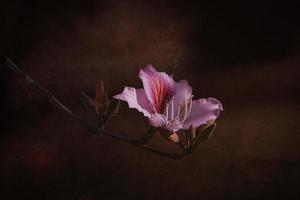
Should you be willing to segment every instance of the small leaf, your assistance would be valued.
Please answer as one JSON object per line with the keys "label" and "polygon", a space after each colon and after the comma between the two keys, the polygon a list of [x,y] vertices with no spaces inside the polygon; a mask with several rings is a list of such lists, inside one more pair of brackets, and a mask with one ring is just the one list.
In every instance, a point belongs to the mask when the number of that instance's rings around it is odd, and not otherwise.
{"label": "small leaf", "polygon": [[120,108],[120,100],[116,100],[118,101],[111,101],[111,102],[107,108],[106,114],[107,118],[110,118],[118,113]]}
{"label": "small leaf", "polygon": [[207,129],[208,128],[212,125],[213,125],[215,121],[211,120],[213,121],[208,121],[207,124],[205,124],[199,127],[195,128],[196,132],[196,134],[197,136],[199,132],[200,133]]}
{"label": "small leaf", "polygon": [[94,102],[85,92],[81,91],[81,101],[86,108],[91,111],[94,111],[95,104]]}
{"label": "small leaf", "polygon": [[110,108],[112,106],[111,101],[110,102],[107,98],[107,101],[102,105],[99,106],[103,109],[102,113],[103,111],[103,116],[106,120],[107,119]]}
{"label": "small leaf", "polygon": [[198,133],[196,137],[193,142],[193,148],[195,149],[198,145],[198,144],[203,142],[210,138],[214,131],[216,127],[216,123],[215,123],[211,125],[207,128],[203,130],[200,130],[200,132],[197,131]]}
{"label": "small leaf", "polygon": [[120,100],[117,100],[117,103],[115,107],[114,105],[114,108],[112,112],[113,115],[116,115],[118,113],[120,106]]}
{"label": "small leaf", "polygon": [[194,139],[196,136],[196,128],[195,128],[192,126],[190,126],[190,129],[189,129],[185,131],[184,130],[185,138],[185,146],[184,144],[183,148],[186,153],[191,153],[192,151],[193,143]]}

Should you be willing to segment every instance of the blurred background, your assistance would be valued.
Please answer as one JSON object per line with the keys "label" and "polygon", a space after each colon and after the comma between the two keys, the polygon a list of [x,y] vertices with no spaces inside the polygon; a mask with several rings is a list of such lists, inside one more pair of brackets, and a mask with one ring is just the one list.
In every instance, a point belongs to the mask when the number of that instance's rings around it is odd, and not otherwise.
{"label": "blurred background", "polygon": [[[79,124],[53,108],[40,93],[5,67],[1,65],[1,97],[0,176],[1,195],[6,199],[76,199],[83,200],[106,199],[299,199],[300,178],[299,85],[300,46],[299,5],[261,1],[257,2],[203,1],[196,3],[177,1],[97,1],[63,0],[59,1],[13,0],[2,0],[0,10],[0,49],[43,86],[51,90],[62,102],[87,119],[93,120],[93,116],[84,110],[80,102],[80,91],[84,90],[92,96],[97,80],[102,79],[107,87],[110,95],[118,94],[125,86],[142,87],[138,75],[139,69],[151,63],[159,70],[172,74],[176,80],[187,79],[192,86],[196,98],[215,97],[223,103],[224,110],[217,122],[218,126],[212,138],[200,146],[195,153],[181,162],[168,160],[102,136],[93,136]],[[147,120],[137,111],[128,109],[126,104],[122,103],[120,113],[108,127],[131,137],[139,137],[147,128]],[[156,138],[152,145],[169,151],[176,151],[175,147]]]}

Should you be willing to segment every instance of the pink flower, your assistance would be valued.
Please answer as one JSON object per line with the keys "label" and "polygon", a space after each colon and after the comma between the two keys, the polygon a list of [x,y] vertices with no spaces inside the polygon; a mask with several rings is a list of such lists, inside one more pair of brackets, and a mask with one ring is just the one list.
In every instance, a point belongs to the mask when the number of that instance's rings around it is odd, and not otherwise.
{"label": "pink flower", "polygon": [[213,98],[193,100],[192,89],[188,82],[184,80],[178,82],[174,82],[173,78],[164,72],[157,72],[152,65],[149,65],[145,68],[140,70],[139,76],[143,83],[144,88],[136,89],[132,87],[125,87],[122,93],[121,93],[113,97],[127,102],[130,108],[134,108],[143,113],[145,117],[149,118],[150,124],[155,127],[160,127],[168,130],[172,132],[175,132],[181,129],[188,129],[191,127],[198,127],[212,121],[215,121],[223,109],[221,104],[217,99]]}

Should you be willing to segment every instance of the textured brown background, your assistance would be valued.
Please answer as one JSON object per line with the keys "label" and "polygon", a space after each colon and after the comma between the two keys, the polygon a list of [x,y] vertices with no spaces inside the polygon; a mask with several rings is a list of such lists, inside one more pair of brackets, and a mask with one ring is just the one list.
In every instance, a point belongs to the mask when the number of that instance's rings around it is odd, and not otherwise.
{"label": "textured brown background", "polygon": [[[1,104],[2,122],[0,148],[0,184],[1,196],[5,199],[78,199],[82,200],[105,199],[290,199],[299,199],[300,177],[299,87],[300,43],[297,6],[285,4],[253,3],[200,1],[196,4],[170,1],[145,2],[141,1],[31,1],[1,1],[0,14],[0,45],[2,50],[35,79],[49,89],[74,110],[87,118],[91,117],[82,109],[79,99],[80,89],[92,91],[98,79],[104,79],[111,95],[120,92],[125,85],[142,87],[138,75],[139,68],[151,63],[160,70],[173,74],[176,80],[187,79],[193,87],[196,97],[216,97],[224,104],[224,111],[219,119],[215,135],[205,143],[191,156],[179,163],[156,156],[105,137],[92,136],[78,124],[57,111],[35,90],[5,68],[1,67]],[[137,136],[146,129],[147,122],[138,112],[128,109],[124,102],[118,115],[110,127],[129,136]],[[156,145],[172,151],[173,146],[157,143]]]}

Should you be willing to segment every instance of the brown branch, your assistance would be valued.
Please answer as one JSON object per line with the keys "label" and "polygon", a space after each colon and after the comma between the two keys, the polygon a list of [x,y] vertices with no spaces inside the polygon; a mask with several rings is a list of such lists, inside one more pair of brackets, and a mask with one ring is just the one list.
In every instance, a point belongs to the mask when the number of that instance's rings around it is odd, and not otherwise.
{"label": "brown branch", "polygon": [[152,127],[147,134],[139,140],[130,139],[124,136],[103,128],[99,128],[72,112],[72,110],[70,109],[60,101],[47,89],[43,87],[17,66],[11,59],[4,55],[0,51],[0,63],[4,64],[8,67],[14,72],[24,78],[27,83],[34,86],[37,89],[44,95],[51,104],[71,118],[78,121],[90,132],[97,135],[105,135],[117,140],[124,142],[130,145],[147,151],[160,156],[174,160],[180,160],[187,154],[181,154],[169,153],[158,150],[145,145],[151,138],[152,138],[156,131],[153,131]]}

